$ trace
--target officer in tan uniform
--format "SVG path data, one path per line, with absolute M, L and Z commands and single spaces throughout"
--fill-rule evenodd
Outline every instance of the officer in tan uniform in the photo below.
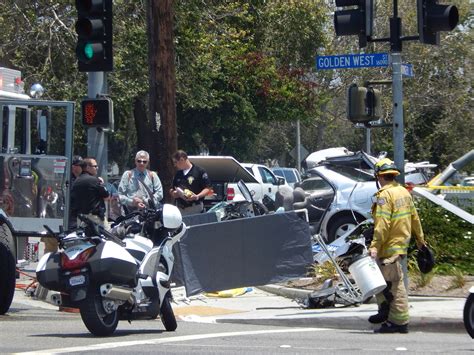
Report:
M 409 313 L 407 292 L 404 282 L 404 275 L 401 263 L 402 259 L 406 257 L 409 244 L 412 234 L 416 237 L 417 247 L 421 248 L 425 243 L 421 224 L 411 194 L 394 180 L 400 173 L 394 162 L 386 158 L 379 161 L 375 166 L 375 175 L 380 187 L 379 191 L 375 194 L 376 200 L 372 208 L 372 212 L 374 220 L 374 236 L 369 249 L 370 256 L 378 260 L 383 276 L 387 283 L 387 288 L 376 296 L 380 312 L 368 318 L 370 323 L 382 323 L 381 327 L 374 332 L 379 333 L 408 333 Z

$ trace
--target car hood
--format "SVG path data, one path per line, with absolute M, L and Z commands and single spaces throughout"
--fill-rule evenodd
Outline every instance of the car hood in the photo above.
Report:
M 194 164 L 206 170 L 211 182 L 237 182 L 242 179 L 246 183 L 258 183 L 255 177 L 249 172 L 234 158 L 230 156 L 188 156 L 189 160 Z

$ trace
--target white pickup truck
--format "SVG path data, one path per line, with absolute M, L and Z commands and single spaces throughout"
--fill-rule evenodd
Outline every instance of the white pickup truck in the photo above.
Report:
M 261 201 L 266 194 L 273 200 L 275 200 L 275 195 L 279 187 L 287 184 L 283 178 L 278 178 L 267 168 L 263 166 L 268 171 L 269 175 L 264 179 L 258 174 L 258 178 L 254 175 L 240 163 L 234 158 L 230 156 L 189 156 L 190 161 L 205 170 L 208 174 L 211 181 L 214 192 L 212 196 L 208 196 L 205 200 L 206 207 L 209 207 L 216 203 L 226 200 L 232 200 L 238 195 L 242 195 L 237 186 L 238 180 L 243 180 L 252 194 L 255 201 Z
M 276 176 L 269 168 L 262 164 L 246 163 L 240 164 L 249 171 L 259 182 L 265 186 L 265 193 L 274 200 L 276 193 L 280 188 L 281 186 L 285 186 L 289 189 L 293 190 L 283 177 Z

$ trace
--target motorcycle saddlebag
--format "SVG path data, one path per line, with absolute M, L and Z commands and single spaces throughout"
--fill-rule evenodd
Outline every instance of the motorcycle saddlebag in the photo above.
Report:
M 106 283 L 121 284 L 125 284 L 134 287 L 137 283 L 137 276 L 138 266 L 133 256 L 124 248 L 114 242 L 108 241 L 98 245 L 95 253 L 89 258 L 88 262 L 91 273 L 91 281 L 100 284 Z
M 60 291 L 64 291 L 64 283 L 61 282 L 60 277 L 61 273 L 60 262 L 60 254 L 57 252 L 53 253 L 50 253 L 49 256 L 45 255 L 40 261 L 38 265 L 36 273 L 38 282 L 44 287 L 51 290 Z

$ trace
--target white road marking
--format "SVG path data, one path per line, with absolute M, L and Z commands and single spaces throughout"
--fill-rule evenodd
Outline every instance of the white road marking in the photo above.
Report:
M 124 347 L 143 345 L 155 345 L 167 343 L 182 342 L 192 340 L 208 339 L 222 337 L 229 337 L 253 335 L 264 334 L 289 333 L 323 331 L 330 330 L 325 328 L 291 328 L 289 329 L 267 330 L 215 333 L 190 335 L 154 339 L 131 341 L 103 343 L 92 345 L 71 347 L 69 348 L 62 348 L 38 350 L 30 352 L 14 353 L 17 354 L 27 355 L 42 354 L 57 354 L 77 352 L 94 351 Z

